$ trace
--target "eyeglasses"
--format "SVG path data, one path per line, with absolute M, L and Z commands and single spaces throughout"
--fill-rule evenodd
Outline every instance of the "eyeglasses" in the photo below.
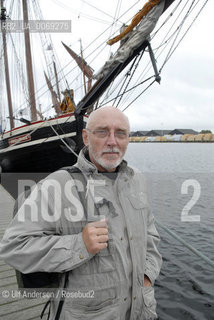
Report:
M 89 129 L 85 129 L 88 131 L 93 134 L 98 138 L 105 138 L 109 136 L 110 136 L 110 131 L 107 129 L 98 129 L 93 131 Z M 117 139 L 121 140 L 126 139 L 129 135 L 127 131 L 123 130 L 117 130 L 115 131 L 114 132 L 114 137 Z

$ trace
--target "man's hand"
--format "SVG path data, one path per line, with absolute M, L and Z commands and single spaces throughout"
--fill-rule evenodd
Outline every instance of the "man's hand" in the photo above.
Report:
M 90 223 L 89 223 L 83 228 L 82 233 L 83 240 L 87 249 L 88 253 L 95 254 L 104 249 L 107 247 L 108 235 L 108 227 L 106 219 L 101 221 L 98 221 Z
M 145 287 L 152 286 L 152 284 L 149 278 L 145 275 L 144 276 L 144 285 Z

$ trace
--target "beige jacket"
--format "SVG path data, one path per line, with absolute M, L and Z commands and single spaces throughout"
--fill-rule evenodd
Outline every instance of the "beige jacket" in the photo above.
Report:
M 90 320 L 121 320 L 119 307 L 121 294 L 120 271 L 120 266 L 116 265 L 116 257 L 119 253 L 115 244 L 116 234 L 112 233 L 114 220 L 112 216 L 112 210 L 118 215 L 123 214 L 127 232 L 132 270 L 132 282 L 131 313 L 130 320 L 140 320 L 156 319 L 154 291 L 153 287 L 144 287 L 144 273 L 148 276 L 153 284 L 159 273 L 161 265 L 161 257 L 157 249 L 159 237 L 154 224 L 154 219 L 148 203 L 144 178 L 141 172 L 128 166 L 125 161 L 122 162 L 115 182 L 98 172 L 94 165 L 85 158 L 83 149 L 79 156 L 77 164 L 88 180 L 87 193 L 89 201 L 89 205 L 84 215 L 81 209 L 76 184 L 79 190 L 83 190 L 81 183 L 72 184 L 71 176 L 64 170 L 60 170 L 51 174 L 37 185 L 31 194 L 30 198 L 24 203 L 6 231 L 0 246 L 0 255 L 10 265 L 24 273 L 43 271 L 50 272 L 60 272 L 71 271 L 69 275 L 68 291 L 72 292 L 65 300 L 60 320 L 69 320 L 85 319 Z M 109 240 L 107 248 L 94 255 L 88 253 L 82 239 L 82 229 L 86 223 L 100 219 L 96 211 L 91 209 L 92 202 L 99 203 L 99 214 L 109 219 Z M 56 311 L 58 300 L 54 299 L 51 305 L 51 320 Z

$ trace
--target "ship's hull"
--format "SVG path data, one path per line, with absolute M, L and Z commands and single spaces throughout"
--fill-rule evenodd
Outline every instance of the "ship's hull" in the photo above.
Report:
M 64 166 L 69 166 L 74 164 L 77 159 L 75 152 L 77 155 L 83 146 L 81 134 L 81 129 L 84 125 L 85 121 L 77 121 L 73 113 L 45 121 L 41 121 L 20 127 L 5 133 L 0 141 L 0 158 L 1 180 L 2 185 L 14 196 L 18 193 L 13 190 L 17 189 L 17 180 L 22 178 L 26 179 L 27 177 L 39 180 L 48 174 Z

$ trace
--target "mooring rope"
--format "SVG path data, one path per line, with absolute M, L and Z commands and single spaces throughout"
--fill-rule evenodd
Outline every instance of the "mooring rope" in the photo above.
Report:
M 58 133 L 51 124 L 49 124 L 52 129 L 56 135 L 57 137 L 58 135 L 58 137 L 67 148 L 78 158 L 78 154 L 68 145 L 65 141 Z
M 163 229 L 174 238 L 177 240 L 194 253 L 198 256 L 203 260 L 209 264 L 210 266 L 214 268 L 214 262 L 211 260 L 206 256 L 189 244 L 179 236 L 172 231 L 161 223 L 159 221 L 155 220 L 157 225 Z

